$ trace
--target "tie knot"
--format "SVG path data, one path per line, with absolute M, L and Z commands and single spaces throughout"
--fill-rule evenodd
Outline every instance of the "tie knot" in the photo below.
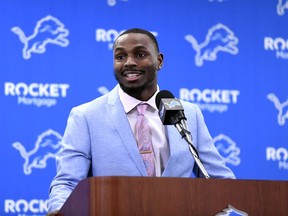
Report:
M 140 104 L 138 105 L 137 106 L 137 110 L 139 115 L 144 115 L 144 114 L 146 111 L 148 107 L 148 104 Z

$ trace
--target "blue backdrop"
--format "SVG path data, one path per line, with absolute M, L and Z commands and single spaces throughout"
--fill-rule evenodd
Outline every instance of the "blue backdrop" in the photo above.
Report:
M 113 88 L 116 83 L 113 73 L 112 43 L 121 31 L 134 27 L 146 28 L 156 35 L 164 56 L 164 66 L 159 73 L 160 88 L 170 90 L 177 98 L 197 103 L 203 112 L 209 129 L 217 147 L 238 179 L 288 180 L 288 30 L 288 0 L 188 0 L 184 1 L 158 0 L 40 0 L 1 0 L 0 5 L 0 136 L 1 149 L 0 154 L 1 183 L 0 192 L 0 215 L 45 215 L 46 211 L 49 185 L 55 174 L 55 155 L 59 149 L 69 112 L 72 107 L 91 100 L 106 93 Z

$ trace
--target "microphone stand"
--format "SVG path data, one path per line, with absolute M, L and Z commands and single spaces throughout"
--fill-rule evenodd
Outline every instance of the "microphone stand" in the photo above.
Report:
M 190 132 L 187 127 L 186 122 L 182 119 L 181 118 L 181 123 L 176 123 L 175 126 L 181 135 L 185 140 L 188 144 L 189 145 L 189 149 L 197 165 L 201 172 L 204 176 L 206 179 L 210 179 L 210 177 L 208 173 L 201 162 L 199 158 L 198 152 L 197 151 L 193 144 L 192 137 Z

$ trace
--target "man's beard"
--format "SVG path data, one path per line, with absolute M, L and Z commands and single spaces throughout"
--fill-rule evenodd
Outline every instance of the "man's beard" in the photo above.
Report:
M 137 98 L 137 96 L 141 94 L 144 90 L 148 89 L 152 85 L 153 81 L 151 82 L 147 82 L 140 86 L 134 86 L 130 87 L 126 86 L 122 83 L 121 83 L 116 75 L 115 71 L 114 73 L 114 76 L 117 81 L 119 84 L 122 90 L 129 95 L 135 98 Z

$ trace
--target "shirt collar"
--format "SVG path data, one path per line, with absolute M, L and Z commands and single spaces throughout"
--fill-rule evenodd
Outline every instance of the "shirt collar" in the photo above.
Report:
M 118 95 L 119 93 L 120 100 L 123 105 L 125 112 L 128 113 L 138 105 L 138 104 L 143 103 L 143 101 L 141 101 L 133 97 L 132 97 L 123 91 L 119 85 L 118 83 Z M 159 87 L 157 84 L 157 89 L 153 96 L 147 101 L 144 102 L 146 103 L 148 104 L 156 110 L 158 110 L 156 105 L 155 100 L 156 96 L 159 91 Z

